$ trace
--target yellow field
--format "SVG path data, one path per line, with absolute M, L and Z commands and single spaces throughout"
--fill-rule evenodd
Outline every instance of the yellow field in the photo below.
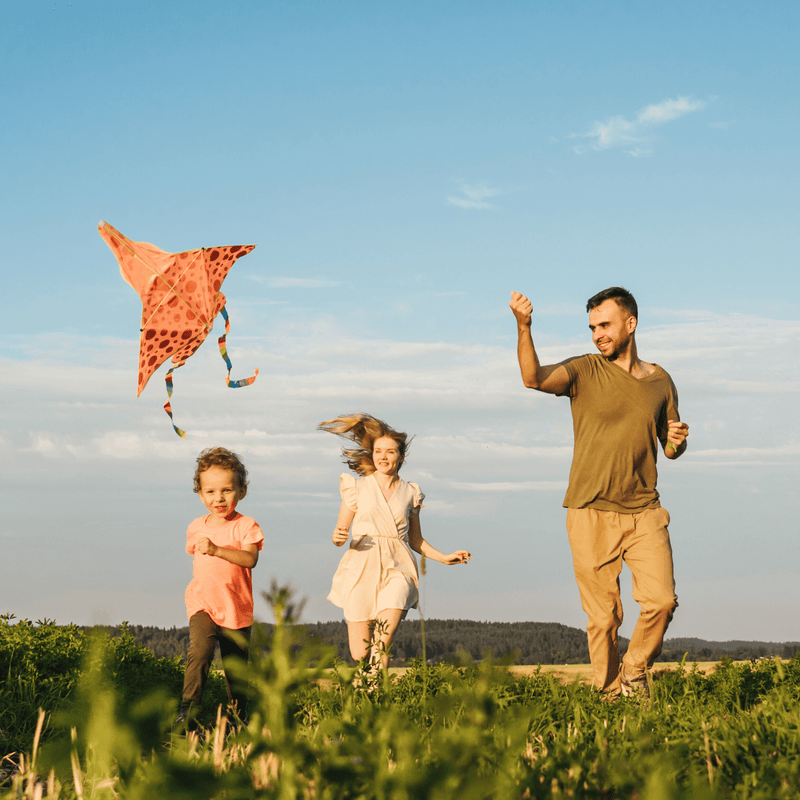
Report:
M 539 668 L 544 673 L 553 674 L 566 683 L 576 681 L 591 682 L 591 668 L 589 664 L 579 664 L 577 665 L 543 665 L 539 667 L 535 665 L 515 665 L 506 668 L 513 674 L 525 676 L 534 674 Z M 655 677 L 660 673 L 673 671 L 679 667 L 679 662 L 659 662 L 652 668 L 652 673 Z M 702 673 L 708 674 L 714 671 L 721 663 L 716 660 L 711 662 L 700 662 L 696 665 Z M 392 667 L 389 671 L 390 675 L 404 675 L 408 668 L 401 667 Z M 691 668 L 692 664 L 686 664 L 686 669 Z
M 579 665 L 543 665 L 540 670 L 544 673 L 552 673 L 565 682 L 582 681 L 591 682 L 591 667 L 587 663 Z M 660 673 L 671 672 L 679 667 L 679 662 L 659 662 L 652 669 L 652 673 L 655 677 Z M 524 665 L 508 667 L 512 674 L 523 675 L 530 675 L 536 672 L 537 666 Z M 699 662 L 698 667 L 701 672 L 708 674 L 714 671 L 721 662 Z M 692 665 L 686 665 L 689 669 Z
M 535 665 L 514 665 L 505 668 L 515 675 L 525 676 L 532 675 L 539 669 L 546 674 L 553 674 L 565 683 L 580 682 L 591 683 L 591 668 L 589 664 L 579 664 L 577 665 L 543 665 L 539 667 Z M 653 667 L 651 674 L 655 677 L 661 674 L 675 670 L 679 667 L 679 662 L 659 662 Z M 704 674 L 709 674 L 719 667 L 722 662 L 713 661 L 711 662 L 697 662 L 698 669 Z M 397 676 L 403 676 L 409 669 L 405 667 L 390 667 L 389 671 L 390 677 Z M 324 689 L 332 689 L 333 681 L 327 678 L 322 678 L 314 681 Z M 687 670 L 694 667 L 694 663 L 684 665 Z

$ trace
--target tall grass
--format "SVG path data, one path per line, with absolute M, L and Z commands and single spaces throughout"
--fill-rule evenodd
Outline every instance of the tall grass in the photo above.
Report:
M 164 692 L 130 701 L 114 689 L 109 670 L 85 670 L 75 691 L 81 696 L 52 718 L 47 741 L 32 736 L 25 756 L 15 755 L 16 772 L 0 792 L 1 798 L 266 798 L 331 800 L 493 798 L 610 798 L 649 800 L 777 800 L 800 797 L 800 739 L 798 705 L 800 697 L 800 660 L 727 663 L 709 677 L 683 665 L 677 671 L 657 676 L 651 702 L 607 701 L 584 684 L 563 684 L 542 672 L 516 679 L 495 665 L 427 665 L 420 659 L 401 678 L 380 680 L 363 689 L 354 687 L 355 670 L 335 660 L 332 650 L 303 643 L 287 620 L 289 596 L 274 596 L 276 627 L 268 650 L 258 651 L 239 677 L 250 687 L 251 711 L 248 727 L 230 730 L 222 712 L 205 730 L 182 737 L 169 729 L 175 703 Z
M 30 747 L 40 708 L 46 711 L 42 734 L 45 738 L 49 735 L 53 715 L 68 711 L 75 703 L 85 708 L 73 708 L 73 715 L 81 715 L 90 701 L 78 691 L 79 683 L 97 673 L 102 673 L 104 682 L 112 688 L 120 705 L 129 706 L 159 688 L 165 696 L 179 697 L 183 682 L 183 667 L 178 658 L 157 658 L 146 648 L 139 645 L 123 624 L 121 635 L 113 638 L 102 632 L 87 632 L 74 625 L 59 626 L 49 619 L 33 623 L 24 619 L 12 625 L 12 615 L 0 616 L 0 747 L 2 755 Z M 213 708 L 226 697 L 224 680 L 212 674 L 208 691 Z

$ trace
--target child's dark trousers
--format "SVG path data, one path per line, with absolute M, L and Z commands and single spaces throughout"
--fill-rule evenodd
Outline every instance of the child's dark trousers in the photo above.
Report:
M 217 625 L 206 612 L 198 612 L 190 618 L 190 644 L 185 675 L 182 707 L 201 708 L 201 700 L 214 654 L 216 644 L 219 643 L 221 657 L 225 668 L 226 659 L 235 658 L 247 663 L 251 628 L 229 629 Z M 241 693 L 229 676 L 228 669 L 224 668 L 229 701 L 233 704 L 240 717 L 244 717 L 246 705 L 246 696 Z M 240 636 L 245 640 L 240 643 L 235 640 Z

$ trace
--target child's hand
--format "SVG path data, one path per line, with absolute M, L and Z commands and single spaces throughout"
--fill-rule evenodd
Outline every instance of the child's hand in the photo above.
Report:
M 334 544 L 338 547 L 344 545 L 347 541 L 349 537 L 349 530 L 345 528 L 341 527 L 336 527 L 332 535 L 332 540 Z
M 211 556 L 215 555 L 217 551 L 217 546 L 207 538 L 205 537 L 199 539 L 196 545 L 196 552 L 197 552 Z
M 473 555 L 465 550 L 459 550 L 444 556 L 444 560 L 441 562 L 447 565 L 453 565 L 462 563 L 467 564 Z

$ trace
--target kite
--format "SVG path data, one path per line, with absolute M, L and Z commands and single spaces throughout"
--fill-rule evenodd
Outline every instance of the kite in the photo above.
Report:
M 225 297 L 219 290 L 224 279 L 237 259 L 253 251 L 255 245 L 204 248 L 177 253 L 168 253 L 149 243 L 131 241 L 105 221 L 98 223 L 98 231 L 116 257 L 123 278 L 139 295 L 143 304 L 141 328 L 137 398 L 141 393 L 155 370 L 171 356 L 173 365 L 165 377 L 168 398 L 164 407 L 177 434 L 185 439 L 185 432 L 175 425 L 170 402 L 173 389 L 172 372 L 184 364 L 203 342 L 212 328 L 216 316 L 221 313 L 225 321 L 225 332 L 219 339 L 219 349 L 228 369 L 226 382 L 229 387 L 236 388 L 252 384 L 258 374 L 257 368 L 253 377 L 235 381 L 230 380 L 232 365 L 227 353 L 226 337 L 230 329 Z

